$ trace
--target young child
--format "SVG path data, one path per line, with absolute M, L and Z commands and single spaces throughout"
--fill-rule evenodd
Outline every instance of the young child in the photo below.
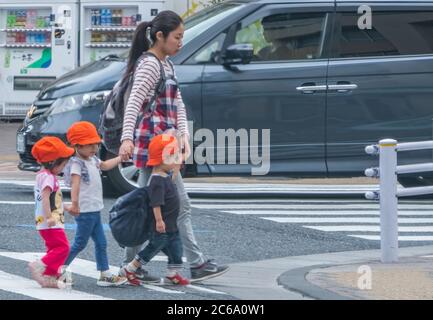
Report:
M 75 147 L 76 154 L 70 160 L 64 171 L 65 183 L 71 186 L 71 195 L 72 205 L 70 209 L 70 213 L 76 216 L 77 229 L 73 245 L 65 264 L 69 265 L 75 258 L 86 246 L 90 237 L 93 239 L 95 246 L 95 251 L 97 270 L 100 271 L 100 277 L 96 285 L 105 287 L 112 286 L 119 286 L 127 282 L 126 278 L 113 275 L 109 270 L 109 266 L 107 254 L 107 243 L 102 225 L 100 212 L 104 207 L 103 202 L 102 179 L 101 181 L 100 170 L 110 170 L 121 163 L 120 156 L 106 161 L 102 161 L 96 157 L 101 140 L 96 128 L 92 123 L 83 121 L 74 124 L 70 127 L 67 133 L 67 139 L 71 146 Z
M 189 285 L 189 280 L 183 277 L 179 272 L 182 267 L 182 255 L 183 251 L 178 229 L 177 222 L 180 206 L 178 192 L 170 174 L 174 170 L 178 169 L 178 153 L 177 140 L 173 135 L 163 134 L 154 137 L 149 144 L 149 157 L 146 165 L 153 168 L 148 187 L 150 205 L 153 209 L 155 224 L 155 229 L 147 246 L 134 257 L 136 258 L 127 265 L 120 269 L 120 274 L 127 277 L 128 281 L 133 285 L 140 285 L 140 280 L 136 273 L 137 269 L 146 264 L 160 251 L 164 252 L 168 257 L 168 265 L 166 279 L 170 284 Z
M 69 243 L 64 230 L 64 216 L 62 198 L 62 194 L 56 176 L 60 174 L 71 156 L 74 154 L 74 149 L 67 147 L 58 137 L 44 137 L 35 144 L 32 149 L 32 155 L 42 166 L 36 177 L 36 183 L 34 188 L 35 200 L 35 214 L 36 228 L 45 242 L 47 253 L 42 259 L 29 263 L 29 267 L 33 279 L 37 281 L 42 287 L 56 288 L 60 288 L 60 282 L 58 278 L 61 272 L 60 268 L 63 266 L 69 252 Z

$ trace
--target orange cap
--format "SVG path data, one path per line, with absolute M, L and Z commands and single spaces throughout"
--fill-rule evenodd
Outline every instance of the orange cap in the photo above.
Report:
M 163 163 L 163 153 L 171 155 L 175 154 L 178 150 L 178 146 L 177 139 L 173 135 L 165 134 L 161 134 L 154 137 L 150 142 L 148 149 L 148 160 L 146 164 L 148 166 L 157 166 Z
M 35 159 L 40 163 L 52 162 L 60 158 L 68 158 L 72 156 L 76 151 L 72 148 L 68 147 L 60 138 L 48 136 L 41 139 L 33 146 L 32 150 L 32 154 Z
M 77 122 L 72 125 L 69 129 L 67 133 L 67 138 L 69 143 L 73 146 L 78 145 L 76 144 L 83 145 L 96 144 L 101 142 L 101 139 L 98 133 L 96 127 L 92 123 L 85 121 L 80 121 L 82 122 Z

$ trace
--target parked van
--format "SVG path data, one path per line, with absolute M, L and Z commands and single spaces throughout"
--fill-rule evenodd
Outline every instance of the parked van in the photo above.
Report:
M 270 0 L 242 1 L 225 2 L 200 12 L 186 21 L 183 49 L 173 58 L 190 120 L 194 122 L 194 129 L 207 128 L 217 136 L 217 129 L 270 129 L 270 163 L 269 174 L 296 177 L 319 177 L 362 176 L 365 169 L 378 164 L 378 159 L 365 154 L 364 147 L 383 138 L 395 138 L 398 142 L 432 140 L 433 90 L 433 1 L 368 1 L 324 0 L 304 1 Z M 127 53 L 120 56 L 110 56 L 82 67 L 62 77 L 41 91 L 17 136 L 17 148 L 21 161 L 19 167 L 23 170 L 35 170 L 39 168 L 30 152 L 32 145 L 44 135 L 54 135 L 64 138 L 67 128 L 76 121 L 86 120 L 97 124 L 105 93 L 110 90 L 125 70 Z M 213 164 L 188 165 L 189 175 L 229 175 L 250 174 L 252 164 Z M 138 170 L 130 164 L 123 164 L 108 173 L 108 180 L 123 193 L 136 186 Z M 399 163 L 432 162 L 431 150 L 399 155 Z M 400 182 L 407 186 L 429 183 L 428 176 L 402 175 Z M 235 151 L 239 155 L 245 150 L 238 144 Z M 101 158 L 113 156 L 101 149 Z

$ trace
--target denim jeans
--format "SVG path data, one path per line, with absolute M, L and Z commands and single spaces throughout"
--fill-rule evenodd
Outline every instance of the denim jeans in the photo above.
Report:
M 142 265 L 146 264 L 156 255 L 161 251 L 168 256 L 168 269 L 182 269 L 182 256 L 183 252 L 182 247 L 182 243 L 178 232 L 166 233 L 162 233 L 154 232 L 149 242 L 145 248 L 138 253 L 135 257 Z
M 186 258 L 191 267 L 196 267 L 204 263 L 206 259 L 199 247 L 194 236 L 191 219 L 191 206 L 189 197 L 185 190 L 181 174 L 179 173 L 174 181 L 176 185 L 180 201 L 180 210 L 177 223 L 181 240 Z M 138 246 L 125 249 L 125 260 L 123 261 L 123 265 L 130 263 L 136 255 L 142 249 L 143 245 Z M 140 174 L 138 182 L 140 186 L 146 186 L 152 171 L 152 168 L 145 168 L 140 170 Z
M 95 253 L 97 268 L 98 271 L 105 271 L 109 270 L 109 267 L 107 253 L 107 243 L 102 224 L 100 212 L 90 212 L 86 213 L 82 213 L 77 217 L 75 218 L 77 225 L 76 235 L 68 257 L 65 263 L 68 266 L 75 258 L 86 246 L 90 237 L 93 239 L 95 246 Z

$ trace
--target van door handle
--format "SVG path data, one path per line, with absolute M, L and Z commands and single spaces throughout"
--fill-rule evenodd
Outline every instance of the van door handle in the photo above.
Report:
M 301 85 L 303 86 L 296 87 L 297 92 L 298 91 L 300 91 L 304 94 L 313 94 L 317 91 L 326 91 L 327 89 L 327 85 L 319 85 L 311 84 L 313 85 L 305 84 Z
M 349 92 L 353 90 L 358 88 L 359 87 L 355 84 L 337 84 L 333 85 L 328 85 L 328 89 L 331 90 L 335 90 L 339 93 L 344 93 Z

